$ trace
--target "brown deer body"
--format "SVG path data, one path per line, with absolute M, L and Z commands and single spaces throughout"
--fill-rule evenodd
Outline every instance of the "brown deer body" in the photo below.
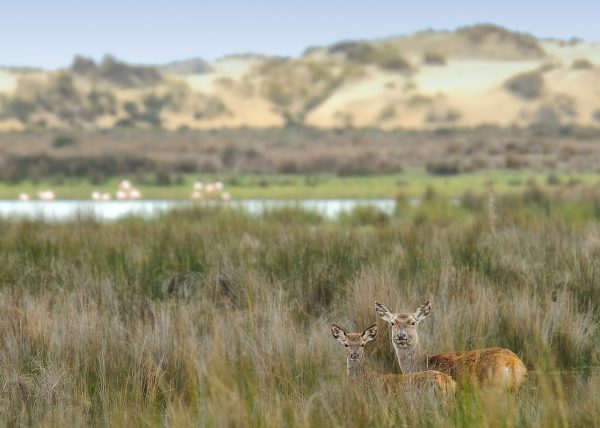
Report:
M 340 327 L 335 324 L 331 324 L 331 330 L 333 337 L 345 346 L 347 355 L 347 375 L 350 380 L 359 380 L 369 382 L 376 382 L 382 385 L 385 390 L 392 392 L 409 389 L 429 391 L 446 396 L 454 394 L 456 387 L 456 383 L 447 375 L 438 371 L 431 370 L 408 374 L 384 374 L 386 375 L 373 374 L 365 368 L 364 347 L 368 342 L 374 339 L 377 335 L 377 323 L 371 326 L 361 333 L 347 333 Z
M 390 324 L 392 335 L 392 342 L 400 368 L 403 373 L 413 373 L 425 370 L 435 370 L 448 374 L 460 384 L 468 384 L 516 389 L 520 386 L 527 376 L 527 369 L 518 356 L 508 349 L 491 348 L 459 352 L 449 352 L 430 356 L 421 352 L 416 327 L 418 323 L 428 316 L 431 311 L 431 303 L 428 301 L 418 307 L 416 313 L 393 313 L 383 304 L 375 302 L 377 315 Z

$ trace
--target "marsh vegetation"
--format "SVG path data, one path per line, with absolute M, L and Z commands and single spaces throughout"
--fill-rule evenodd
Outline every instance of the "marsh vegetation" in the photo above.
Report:
M 591 426 L 600 424 L 600 374 L 591 368 L 599 363 L 600 239 L 598 192 L 594 187 L 560 196 L 539 189 L 495 198 L 492 204 L 484 195 L 473 194 L 459 207 L 429 190 L 419 208 L 405 209 L 400 198 L 398 214 L 367 213 L 365 207 L 338 220 L 326 220 L 315 214 L 292 208 L 251 216 L 237 210 L 200 208 L 175 211 L 151 221 L 133 218 L 105 224 L 89 218 L 64 223 L 0 220 L 0 418 L 8 424 L 82 425 L 337 426 Z M 433 301 L 433 312 L 421 331 L 424 351 L 437 352 L 497 346 L 515 350 L 532 373 L 517 395 L 484 391 L 462 391 L 448 403 L 436 402 L 415 394 L 388 395 L 377 388 L 359 388 L 347 384 L 344 359 L 328 329 L 333 320 L 354 331 L 378 321 L 373 308 L 374 299 L 390 302 L 399 310 L 409 310 L 425 298 Z M 379 321 L 381 334 L 366 351 L 371 370 L 390 373 L 398 371 L 384 322 Z

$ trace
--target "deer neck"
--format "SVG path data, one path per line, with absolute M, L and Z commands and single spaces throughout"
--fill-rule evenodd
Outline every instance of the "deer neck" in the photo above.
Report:
M 352 380 L 365 379 L 367 376 L 367 372 L 365 366 L 364 360 L 353 361 L 347 360 L 347 374 L 349 379 Z
M 394 343 L 394 347 L 397 359 L 401 372 L 405 374 L 428 370 L 428 360 L 427 356 L 421 352 L 418 342 L 415 346 L 402 347 L 398 346 Z

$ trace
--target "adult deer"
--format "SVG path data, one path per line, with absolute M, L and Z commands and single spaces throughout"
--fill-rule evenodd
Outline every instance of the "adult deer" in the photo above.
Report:
M 427 301 L 419 306 L 414 313 L 394 313 L 381 303 L 375 302 L 376 314 L 391 326 L 392 342 L 401 371 L 406 374 L 427 370 L 435 370 L 448 374 L 460 384 L 472 384 L 517 389 L 527 376 L 527 369 L 521 360 L 511 350 L 498 348 L 491 348 L 459 352 L 451 352 L 430 356 L 421 352 L 417 330 L 417 325 L 431 313 L 431 302 Z
M 347 359 L 347 374 L 349 379 L 353 380 L 370 381 L 375 380 L 381 383 L 386 390 L 391 391 L 402 389 L 413 388 L 417 390 L 427 390 L 445 396 L 454 394 L 456 387 L 455 382 L 446 374 L 436 371 L 431 370 L 404 375 L 400 374 L 387 374 L 385 375 L 373 374 L 365 368 L 364 348 L 366 344 L 377 336 L 378 327 L 375 323 L 361 333 L 346 333 L 342 328 L 335 324 L 331 324 L 331 332 L 333 337 L 345 346 Z

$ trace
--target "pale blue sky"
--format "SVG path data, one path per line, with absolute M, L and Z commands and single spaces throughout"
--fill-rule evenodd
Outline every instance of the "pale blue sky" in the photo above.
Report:
M 260 1 L 224 0 L 211 2 L 182 0 L 156 1 L 107 0 L 99 1 L 73 0 L 3 0 L 0 4 L 0 64 L 41 66 L 49 68 L 69 65 L 74 54 L 79 53 L 98 59 L 108 52 L 132 63 L 159 63 L 194 57 L 212 59 L 232 53 L 251 52 L 284 55 L 298 55 L 309 45 L 327 44 L 344 39 L 359 38 L 376 38 L 409 33 L 428 28 L 449 29 L 481 22 L 493 23 L 543 37 L 568 38 L 575 36 L 588 40 L 600 40 L 600 1 L 587 0 L 551 1 L 420 0 L 404 1 L 305 0 L 293 2 L 267 0 Z

